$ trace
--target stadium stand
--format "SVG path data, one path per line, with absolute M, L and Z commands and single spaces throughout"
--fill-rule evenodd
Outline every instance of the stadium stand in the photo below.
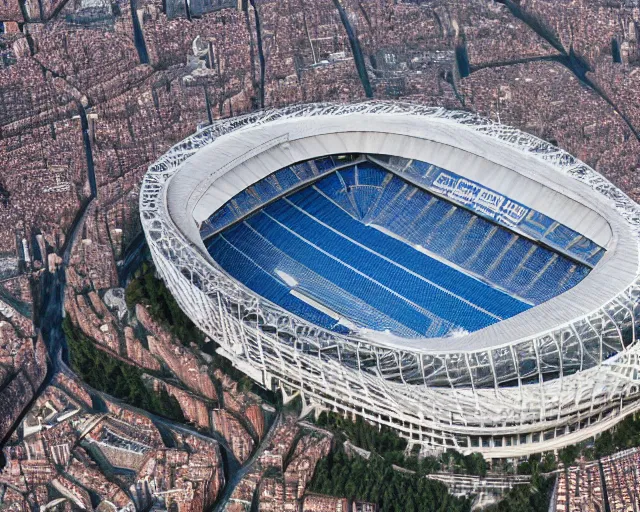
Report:
M 322 185 L 329 189 L 351 187 L 349 200 L 353 206 L 354 196 L 364 204 L 376 191 L 369 188 L 382 186 L 378 181 L 382 177 L 375 165 L 383 165 L 398 175 L 407 177 L 416 182 L 419 186 L 472 212 L 518 232 L 590 267 L 594 266 L 604 254 L 604 249 L 576 232 L 546 216 L 452 172 L 424 162 L 380 155 L 375 157 L 355 155 L 336 155 L 298 163 L 278 171 L 249 187 L 215 212 L 201 227 L 201 237 L 205 239 L 244 217 L 261 206 L 309 182 L 338 169 L 344 170 L 332 180 Z M 393 191 L 400 191 L 392 185 L 387 191 L 386 199 L 394 198 Z M 357 174 L 359 182 L 355 183 L 356 170 L 345 167 L 358 164 Z M 340 198 L 332 198 L 340 203 Z
M 573 287 L 590 272 L 588 261 L 602 254 L 600 248 L 573 231 L 521 205 L 508 206 L 498 215 L 486 205 L 505 205 L 505 198 L 496 198 L 496 193 L 482 195 L 474 184 L 465 183 L 465 192 L 457 192 L 456 176 L 448 172 L 446 180 L 422 161 L 405 166 L 427 186 L 455 191 L 445 197 L 420 188 L 371 161 L 358 158 L 345 162 L 335 158 L 324 158 L 283 168 L 237 195 L 207 221 L 201 232 L 211 255 L 230 275 L 267 299 L 324 328 L 345 332 L 355 327 L 391 332 L 403 336 L 441 337 L 462 330 L 471 332 L 516 315 Z M 524 233 L 537 228 L 544 245 Z M 518 217 L 526 228 L 517 231 L 508 226 Z M 458 204 L 448 196 L 464 197 L 467 205 Z M 563 247 L 566 253 L 553 249 Z

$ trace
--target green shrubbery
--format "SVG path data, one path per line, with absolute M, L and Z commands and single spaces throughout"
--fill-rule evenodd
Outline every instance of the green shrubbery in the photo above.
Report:
M 358 499 L 379 504 L 381 512 L 460 512 L 470 510 L 471 502 L 467 499 L 457 498 L 451 495 L 443 484 L 425 478 L 419 474 L 410 474 L 394 470 L 389 462 L 382 458 L 374 456 L 367 460 L 357 456 L 348 457 L 342 448 L 338 448 L 318 463 L 309 490 L 313 492 L 352 499 Z
M 613 428 L 602 433 L 595 441 L 592 448 L 587 444 L 580 445 L 581 453 L 588 458 L 598 458 L 608 456 L 622 450 L 640 446 L 640 417 L 636 415 L 628 416 Z
M 398 452 L 403 453 L 407 445 L 407 441 L 399 436 L 389 428 L 385 427 L 378 428 L 366 422 L 358 415 L 354 422 L 349 418 L 345 418 L 335 413 L 322 412 L 319 416 L 316 422 L 318 426 L 334 430 L 343 434 L 355 445 L 369 451 L 374 451 L 382 455 L 391 452 Z
M 371 425 L 358 416 L 355 421 L 337 414 L 322 412 L 316 422 L 318 426 L 335 431 L 339 438 L 346 438 L 355 445 L 366 450 L 378 454 L 388 462 L 424 474 L 434 472 L 446 467 L 457 473 L 485 476 L 487 472 L 487 465 L 485 459 L 479 454 L 464 455 L 454 450 L 449 450 L 438 457 L 425 457 L 420 460 L 415 456 L 404 456 L 408 441 L 389 428 Z
M 148 306 L 151 316 L 161 323 L 175 336 L 183 343 L 188 345 L 191 341 L 203 347 L 205 336 L 195 325 L 182 310 L 162 280 L 155 277 L 154 267 L 145 262 L 128 285 L 125 292 L 125 299 L 129 309 L 133 310 L 138 303 Z
M 482 455 L 476 453 L 465 455 L 450 449 L 438 457 L 428 457 L 404 456 L 407 442 L 390 429 L 371 425 L 358 417 L 355 421 L 344 418 L 334 413 L 323 412 L 316 422 L 319 426 L 335 431 L 337 440 L 336 447 L 329 456 L 321 460 L 316 469 L 310 490 L 314 492 L 364 500 L 378 503 L 383 511 L 456 511 L 469 510 L 471 501 L 458 499 L 448 494 L 446 487 L 425 477 L 425 475 L 446 469 L 458 474 L 487 476 L 487 464 Z M 542 477 L 540 473 L 555 470 L 556 464 L 552 452 L 544 456 L 534 455 L 518 467 L 518 473 L 533 475 L 531 484 L 518 486 L 506 494 L 503 501 L 486 510 L 492 512 L 547 512 L 555 479 Z M 347 438 L 355 445 L 373 453 L 368 461 L 356 455 L 349 457 L 345 454 L 342 442 Z M 393 465 L 416 472 L 412 474 L 394 469 Z
M 531 454 L 526 461 L 521 462 L 517 467 L 517 473 L 521 475 L 536 475 L 542 473 L 548 473 L 553 471 L 557 468 L 557 464 L 555 456 L 553 452 L 547 452 L 543 454 Z M 562 460 L 563 449 L 560 452 L 560 459 Z
M 483 509 L 483 512 L 547 512 L 555 483 L 555 477 L 545 478 L 535 474 L 532 479 L 532 483 L 524 485 L 519 485 L 508 491 L 500 502 L 495 505 Z
M 82 380 L 97 390 L 107 393 L 135 406 L 180 422 L 185 421 L 178 401 L 163 389 L 157 394 L 149 390 L 142 380 L 143 373 L 139 368 L 125 363 L 96 348 L 93 341 L 84 335 L 71 321 L 68 315 L 64 320 L 63 327 L 67 342 L 71 366 Z

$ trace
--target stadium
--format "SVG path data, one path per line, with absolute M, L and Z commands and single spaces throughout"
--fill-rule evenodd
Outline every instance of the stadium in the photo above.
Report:
M 538 138 L 469 113 L 395 102 L 368 102 L 348 105 L 312 104 L 265 111 L 214 122 L 172 148 L 147 171 L 140 191 L 141 220 L 156 268 L 181 307 L 200 329 L 219 345 L 219 352 L 263 387 L 291 396 L 299 392 L 307 408 L 326 409 L 393 428 L 426 451 L 454 448 L 463 452 L 478 451 L 490 457 L 511 457 L 560 448 L 600 433 L 639 408 L 640 390 L 636 316 L 639 295 L 638 206 L 611 183 L 576 158 Z

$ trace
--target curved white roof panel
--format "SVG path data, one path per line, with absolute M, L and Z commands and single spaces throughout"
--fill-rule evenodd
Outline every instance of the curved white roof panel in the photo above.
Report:
M 218 121 L 176 145 L 148 169 L 140 191 L 141 220 L 156 267 L 184 312 L 219 345 L 218 352 L 266 388 L 301 392 L 307 406 L 319 405 L 395 428 L 415 442 L 443 449 L 479 450 L 496 457 L 510 457 L 559 448 L 586 439 L 640 409 L 640 353 L 639 206 L 591 168 L 565 152 L 533 136 L 468 113 L 396 102 L 375 101 L 348 105 L 310 104 L 265 111 Z M 199 229 L 201 223 L 246 187 L 291 164 L 323 155 L 348 153 L 391 155 L 432 163 L 511 198 L 574 230 L 607 250 L 584 280 L 566 292 L 517 315 L 465 336 L 445 338 L 402 338 L 377 331 L 358 330 L 358 335 L 342 334 L 320 328 L 260 296 L 225 272 L 207 253 Z
M 221 136 L 186 160 L 172 177 L 166 190 L 168 215 L 210 265 L 216 265 L 205 249 L 198 228 L 201 222 L 241 191 L 272 173 L 294 163 L 325 155 L 348 153 L 379 153 L 430 162 L 506 195 L 556 220 L 606 248 L 607 253 L 586 279 L 567 292 L 514 317 L 462 337 L 423 340 L 399 338 L 385 333 L 371 332 L 366 335 L 371 342 L 384 346 L 423 351 L 466 351 L 497 346 L 538 335 L 577 318 L 586 316 L 624 291 L 635 281 L 638 273 L 638 243 L 631 226 L 615 207 L 611 199 L 594 188 L 589 182 L 576 178 L 541 155 L 477 130 L 474 125 L 464 125 L 446 118 L 419 115 L 357 112 L 345 115 L 286 118 L 246 127 Z

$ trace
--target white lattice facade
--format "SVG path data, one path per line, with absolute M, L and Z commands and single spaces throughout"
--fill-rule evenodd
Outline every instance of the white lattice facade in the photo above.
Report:
M 306 105 L 256 113 L 214 123 L 173 147 L 147 171 L 139 197 L 142 223 L 156 268 L 182 308 L 201 329 L 221 346 L 221 353 L 266 388 L 301 392 L 306 402 L 393 427 L 408 438 L 431 447 L 479 451 L 493 457 L 506 457 L 558 448 L 598 433 L 639 407 L 640 388 L 636 317 L 638 313 L 638 206 L 599 174 L 567 153 L 535 137 L 467 113 L 389 102 L 370 102 L 351 105 Z M 459 338 L 435 340 L 403 340 L 379 333 L 345 336 L 324 330 L 261 298 L 225 273 L 208 255 L 198 235 L 198 224 L 212 209 L 217 186 L 231 196 L 256 180 L 256 175 L 268 173 L 301 157 L 350 151 L 367 151 L 396 142 L 398 137 L 406 137 L 397 154 L 431 144 L 438 148 L 459 146 L 450 159 L 469 151 L 473 158 L 516 170 L 521 178 L 557 182 L 556 192 L 586 203 L 599 220 L 581 226 L 586 211 L 572 206 L 566 220 L 600 238 L 608 253 L 587 278 L 572 290 L 511 319 Z M 255 169 L 250 179 L 241 178 L 246 169 Z

